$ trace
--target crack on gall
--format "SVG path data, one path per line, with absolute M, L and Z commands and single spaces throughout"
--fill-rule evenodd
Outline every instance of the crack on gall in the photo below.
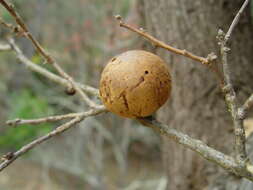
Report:
M 130 91 L 131 91 L 138 87 L 139 86 L 141 86 L 139 85 L 145 81 L 145 80 L 143 76 L 141 76 L 138 83 L 131 88 Z
M 127 110 L 129 110 L 129 107 L 128 102 L 126 96 L 126 91 L 124 90 L 119 96 L 120 99 L 122 96 L 124 104 Z

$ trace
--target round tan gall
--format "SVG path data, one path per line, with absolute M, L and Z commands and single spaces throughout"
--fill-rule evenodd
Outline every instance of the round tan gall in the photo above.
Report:
M 100 96 L 103 103 L 109 111 L 124 117 L 133 118 L 149 116 L 160 108 L 166 101 L 170 95 L 171 89 L 171 78 L 168 67 L 163 60 L 153 53 L 141 50 L 132 50 L 123 53 L 111 59 L 102 72 L 100 83 Z

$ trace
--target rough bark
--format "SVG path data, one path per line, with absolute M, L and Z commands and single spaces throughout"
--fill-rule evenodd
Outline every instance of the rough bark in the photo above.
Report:
M 172 96 L 165 107 L 158 114 L 159 119 L 169 125 L 179 129 L 191 136 L 201 139 L 209 145 L 218 149 L 226 153 L 232 152 L 234 139 L 232 132 L 232 122 L 228 112 L 215 75 L 206 68 L 198 63 L 177 55 L 172 54 L 163 50 L 158 50 L 157 53 L 161 54 L 167 62 L 171 68 L 173 84 Z M 158 38 L 173 46 L 193 52 L 196 54 L 204 57 L 211 52 L 218 54 L 219 47 L 216 40 L 217 31 L 220 28 L 226 31 L 235 15 L 243 2 L 242 0 L 231 1 L 225 0 L 216 1 L 212 0 L 197 0 L 193 1 L 185 0 L 144 0 L 144 13 L 146 27 L 148 31 Z M 241 182 L 234 177 L 226 176 L 219 182 L 217 181 L 224 172 L 223 170 L 206 161 L 191 151 L 165 139 L 163 149 L 164 161 L 169 181 L 168 189 L 174 190 L 205 189 L 214 189 L 215 188 L 222 189 L 231 188 L 223 182 L 229 179 L 233 179 L 233 186 Z M 251 81 L 253 74 L 253 56 L 252 51 L 253 47 L 252 32 L 253 27 L 250 18 L 250 10 L 248 6 L 231 38 L 229 61 L 233 75 L 232 79 L 239 97 L 241 103 L 246 99 L 253 90 L 253 84 Z

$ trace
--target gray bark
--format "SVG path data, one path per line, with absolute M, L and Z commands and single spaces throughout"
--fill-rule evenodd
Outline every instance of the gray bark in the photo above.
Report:
M 227 110 L 224 102 L 224 98 L 221 92 L 216 78 L 214 74 L 204 66 L 188 59 L 162 50 L 157 50 L 157 53 L 161 55 L 167 62 L 171 69 L 173 83 L 172 96 L 168 102 L 158 114 L 158 119 L 163 122 L 186 133 L 191 136 L 202 140 L 211 146 L 228 154 L 230 154 L 233 150 L 234 137 L 232 131 L 232 121 Z M 231 1 L 223 0 L 218 1 L 210 0 L 197 0 L 193 1 L 185 0 L 144 0 L 144 14 L 146 29 L 157 38 L 175 47 L 187 50 L 204 57 L 211 52 L 215 52 L 218 56 L 219 47 L 216 40 L 217 31 L 220 28 L 226 31 L 243 2 L 242 0 Z M 237 178 L 226 174 L 223 170 L 203 159 L 195 153 L 179 145 L 164 139 L 163 152 L 164 161 L 169 181 L 168 189 L 174 190 L 203 189 L 225 189 L 230 188 L 237 189 L 242 181 Z M 253 56 L 252 51 L 253 47 L 252 32 L 253 27 L 250 17 L 250 10 L 248 6 L 242 16 L 240 21 L 231 37 L 231 51 L 229 55 L 229 64 L 231 64 L 233 85 L 234 84 L 241 103 L 253 92 L 253 83 L 250 82 L 253 75 Z

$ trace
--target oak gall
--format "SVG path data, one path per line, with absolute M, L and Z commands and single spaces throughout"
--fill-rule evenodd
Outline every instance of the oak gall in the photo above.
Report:
M 108 110 L 116 114 L 124 117 L 133 118 L 149 116 L 160 108 L 166 101 L 170 95 L 171 89 L 171 78 L 168 67 L 163 60 L 153 53 L 141 50 L 132 50 L 123 53 L 111 59 L 102 72 L 99 91 L 101 100 Z

